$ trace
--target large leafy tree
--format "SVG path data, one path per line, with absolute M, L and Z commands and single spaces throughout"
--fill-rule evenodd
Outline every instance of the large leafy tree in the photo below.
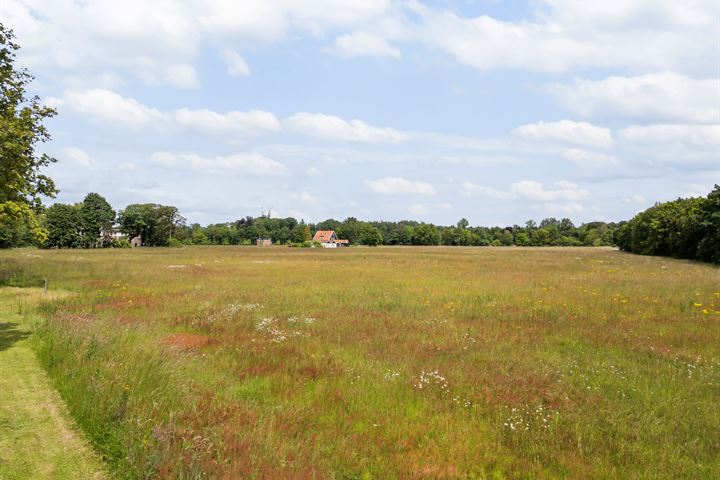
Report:
M 83 242 L 83 237 L 81 227 L 81 204 L 73 205 L 57 203 L 47 208 L 45 215 L 45 223 L 48 233 L 48 237 L 45 245 L 49 247 L 68 248 L 76 248 L 82 246 Z
M 132 204 L 127 206 L 125 210 L 119 212 L 120 232 L 132 237 L 140 236 L 144 246 L 166 246 L 170 244 L 170 240 L 174 238 L 178 229 L 185 225 L 185 220 L 179 213 L 177 207 L 154 204 Z
M 98 243 L 98 238 L 102 238 L 103 243 L 110 243 L 110 236 L 115 217 L 115 212 L 112 207 L 105 198 L 96 193 L 88 193 L 84 199 L 80 207 L 80 215 L 83 238 L 83 242 L 86 247 L 91 247 Z
M 44 120 L 55 115 L 55 110 L 41 104 L 39 96 L 28 96 L 26 88 L 34 77 L 25 69 L 16 68 L 16 53 L 19 47 L 14 41 L 13 31 L 0 24 L 0 229 L 11 229 L 28 228 L 40 243 L 47 239 L 47 232 L 39 226 L 37 215 L 41 209 L 41 196 L 54 197 L 58 191 L 51 179 L 39 172 L 56 160 L 46 154 L 41 154 L 36 151 L 37 144 L 47 142 L 51 136 L 43 124 Z

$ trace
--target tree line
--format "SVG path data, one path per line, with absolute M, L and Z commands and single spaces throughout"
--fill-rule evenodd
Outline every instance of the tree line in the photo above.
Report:
M 576 227 L 570 219 L 545 218 L 538 224 L 531 219 L 521 226 L 493 227 L 471 226 L 464 217 L 453 226 L 443 226 L 407 220 L 401 221 L 362 221 L 352 217 L 343 220 L 329 219 L 316 223 L 306 223 L 291 217 L 279 218 L 247 216 L 235 221 L 202 226 L 196 223 L 188 225 L 177 207 L 157 204 L 132 204 L 116 212 L 106 199 L 97 193 L 89 193 L 81 202 L 74 204 L 57 203 L 41 210 L 37 217 L 37 224 L 46 234 L 39 240 L 30 230 L 0 223 L 0 247 L 34 246 L 50 248 L 128 247 L 130 238 L 139 237 L 145 246 L 218 245 L 251 245 L 259 238 L 271 239 L 274 244 L 312 246 L 313 233 L 318 230 L 334 230 L 339 238 L 346 239 L 353 245 L 443 245 L 466 246 L 591 246 L 613 245 L 618 224 L 601 222 L 586 223 Z
M 619 225 L 615 237 L 616 244 L 623 251 L 646 255 L 656 255 L 699 260 L 716 263 L 720 263 L 720 186 L 716 185 L 707 197 L 689 198 L 680 198 L 673 201 L 657 204 L 638 214 L 630 220 Z
M 140 237 L 144 246 L 219 245 L 251 245 L 259 238 L 271 239 L 274 244 L 297 246 L 312 246 L 313 233 L 318 230 L 334 230 L 339 238 L 347 239 L 353 245 L 541 246 L 617 246 L 624 251 L 647 255 L 661 255 L 720 263 L 720 187 L 716 185 L 707 197 L 679 199 L 654 205 L 630 220 L 617 223 L 591 222 L 575 226 L 570 219 L 545 218 L 538 223 L 530 220 L 521 225 L 487 227 L 470 225 L 464 218 L 451 227 L 409 220 L 397 221 L 362 221 L 352 217 L 343 220 L 329 219 L 316 223 L 308 223 L 291 217 L 279 218 L 246 216 L 234 221 L 203 226 L 197 223 L 187 224 L 177 207 L 157 204 L 132 204 L 116 213 L 107 200 L 97 193 L 89 193 L 82 202 L 73 205 L 56 203 L 39 211 L 36 226 L 24 227 L 0 222 L 0 247 L 34 246 L 52 248 L 130 247 L 129 238 Z M 41 228 L 45 234 L 37 237 L 33 228 Z

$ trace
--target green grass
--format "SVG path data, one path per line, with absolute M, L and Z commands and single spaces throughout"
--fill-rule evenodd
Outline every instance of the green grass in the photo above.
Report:
M 29 319 L 25 314 L 28 306 L 43 297 L 42 290 L 32 289 L 0 288 L 0 479 L 7 480 L 36 479 L 101 479 L 105 477 L 100 459 L 92 451 L 73 426 L 66 408 L 31 349 Z
M 74 416 L 117 478 L 434 478 L 720 478 L 720 270 L 714 266 L 678 260 L 636 256 L 602 248 L 358 248 L 335 250 L 239 247 L 196 247 L 115 251 L 16 251 L 0 253 L 0 258 L 19 266 L 27 278 L 49 278 L 51 287 L 78 293 L 41 309 L 47 321 L 38 329 L 36 352 Z

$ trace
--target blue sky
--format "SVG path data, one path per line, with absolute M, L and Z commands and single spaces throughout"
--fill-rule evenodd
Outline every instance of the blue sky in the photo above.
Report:
M 54 140 L 44 147 L 59 160 L 49 171 L 61 190 L 58 201 L 77 202 L 89 191 L 98 191 L 117 208 L 142 201 L 177 205 L 190 222 L 210 223 L 230 220 L 272 209 L 273 214 L 317 221 L 327 218 L 413 219 L 450 225 L 465 216 L 473 225 L 506 225 L 555 215 L 579 222 L 626 219 L 657 201 L 707 193 L 720 179 L 720 54 L 717 39 L 720 20 L 715 0 L 608 0 L 600 3 L 569 0 L 500 1 L 282 0 L 109 1 L 3 0 L 0 4 L 0 21 L 15 30 L 22 48 L 18 60 L 37 76 L 32 89 L 60 113 L 48 123 Z

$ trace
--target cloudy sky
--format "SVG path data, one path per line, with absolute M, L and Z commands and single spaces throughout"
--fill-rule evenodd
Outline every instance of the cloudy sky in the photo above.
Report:
M 32 89 L 60 112 L 49 124 L 54 140 L 44 148 L 59 160 L 49 172 L 62 190 L 58 201 L 76 202 L 90 190 L 103 194 L 117 209 L 136 202 L 175 204 L 190 221 L 204 223 L 226 221 L 272 209 L 273 216 L 294 216 L 309 221 L 354 216 L 364 219 L 414 219 L 450 225 L 465 216 L 474 225 L 512 224 L 549 216 L 570 217 L 574 222 L 625 219 L 658 201 L 707 194 L 714 183 L 720 183 L 720 16 L 716 0 L 476 0 L 452 1 L 331 0 L 0 0 L 0 22 L 14 29 L 22 48 L 18 60 L 37 76 Z

